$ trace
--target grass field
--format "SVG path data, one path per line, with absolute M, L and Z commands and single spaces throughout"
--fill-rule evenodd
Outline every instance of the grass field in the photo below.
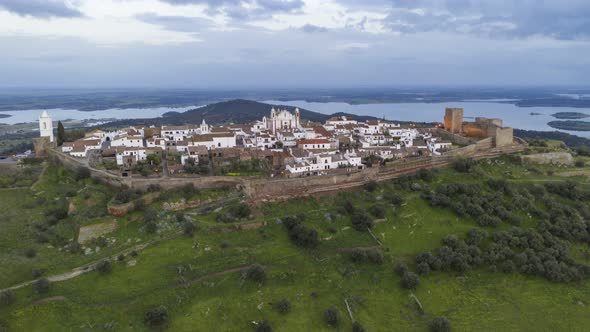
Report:
M 155 244 L 120 262 L 114 261 L 111 273 L 91 272 L 70 280 L 52 284 L 48 293 L 39 296 L 28 286 L 17 290 L 15 304 L 0 307 L 0 324 L 13 331 L 107 331 L 150 330 L 143 322 L 146 310 L 161 306 L 166 308 L 170 317 L 167 329 L 171 331 L 254 331 L 253 321 L 268 320 L 275 331 L 351 331 L 351 325 L 344 301 L 349 300 L 354 317 L 369 331 L 427 331 L 429 322 L 433 317 L 448 316 L 455 331 L 583 331 L 590 329 L 590 281 L 555 283 L 539 277 L 488 271 L 484 268 L 473 269 L 463 274 L 452 272 L 435 272 L 421 278 L 419 287 L 413 292 L 423 305 L 424 313 L 418 311 L 411 292 L 400 287 L 400 277 L 393 272 L 394 262 L 406 261 L 413 270 L 413 258 L 419 252 L 427 250 L 435 252 L 447 234 L 463 235 L 471 229 L 480 227 L 469 217 L 460 217 L 448 209 L 431 207 L 417 192 L 404 191 L 389 183 L 383 183 L 373 193 L 361 190 L 330 197 L 304 198 L 256 206 L 247 222 L 265 221 L 267 226 L 257 229 L 228 232 L 210 230 L 209 226 L 217 226 L 215 215 L 221 211 L 204 212 L 194 208 L 183 212 L 199 225 L 194 237 L 182 236 Z M 116 244 L 89 256 L 65 253 L 36 244 L 24 225 L 43 217 L 44 207 L 32 204 L 42 195 L 61 197 L 69 189 L 78 193 L 71 199 L 80 212 L 66 219 L 65 224 L 77 225 L 98 222 L 106 216 L 93 215 L 95 221 L 82 218 L 83 205 L 90 201 L 102 208 L 114 194 L 111 190 L 88 180 L 76 181 L 60 168 L 52 166 L 33 190 L 23 189 L 0 193 L 1 226 L 0 243 L 0 289 L 31 279 L 31 268 L 46 268 L 46 275 L 62 272 L 127 248 L 126 239 L 140 239 L 140 243 L 179 231 L 177 225 L 160 234 L 149 235 L 142 231 L 142 211 L 117 220 L 119 228 L 107 237 L 118 239 Z M 522 166 L 501 158 L 493 162 L 480 164 L 469 174 L 441 169 L 432 182 L 416 181 L 423 186 L 435 187 L 443 183 L 481 183 L 484 178 L 504 178 L 517 186 L 563 180 L 562 176 L 547 176 L 550 166 Z M 358 209 L 367 209 L 377 202 L 386 205 L 386 216 L 374 226 L 373 233 L 383 243 L 384 264 L 355 263 L 340 249 L 377 246 L 376 241 L 366 232 L 359 232 L 351 228 L 351 219 L 340 210 L 344 199 L 352 200 Z M 321 241 L 317 249 L 303 249 L 290 242 L 282 218 L 303 212 L 307 215 L 304 225 L 318 230 Z M 262 284 L 241 278 L 241 269 L 255 263 L 265 266 L 268 277 Z M 323 311 L 336 305 L 342 317 L 339 327 L 333 328 L 324 323 Z M 381 200 L 388 191 L 405 196 L 405 204 L 396 208 Z M 279 314 L 272 304 L 283 298 L 289 299 L 293 309 L 287 314 Z M 589 251 L 587 245 L 574 244 L 571 253 L 579 260 L 585 259 L 577 253 Z M 21 252 L 31 246 L 37 249 L 37 257 L 29 260 Z M 159 216 L 166 224 L 175 225 L 172 213 Z M 63 227 L 64 236 L 74 236 L 75 227 Z M 525 220 L 523 227 L 535 227 L 536 219 Z M 576 182 L 587 182 L 585 178 L 575 177 Z M 163 202 L 155 202 L 152 207 L 159 208 Z

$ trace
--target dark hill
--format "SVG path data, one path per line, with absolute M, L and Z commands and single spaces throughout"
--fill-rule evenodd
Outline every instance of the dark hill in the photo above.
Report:
M 209 124 L 217 125 L 231 123 L 248 123 L 257 120 L 261 120 L 263 116 L 269 116 L 272 107 L 286 109 L 291 112 L 295 112 L 295 107 L 282 105 L 272 105 L 249 100 L 237 99 L 234 100 L 216 103 L 182 113 L 174 112 L 170 112 L 159 118 L 145 119 L 132 119 L 113 122 L 106 125 L 107 126 L 146 125 L 158 125 L 167 124 L 171 125 L 198 124 L 204 119 Z M 302 119 L 310 121 L 323 123 L 332 116 L 339 116 L 343 115 L 361 121 L 378 119 L 377 118 L 368 116 L 357 116 L 352 114 L 342 113 L 336 113 L 332 115 L 328 115 L 303 109 L 300 109 Z

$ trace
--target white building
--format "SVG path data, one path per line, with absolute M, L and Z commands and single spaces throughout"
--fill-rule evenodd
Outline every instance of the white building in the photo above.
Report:
M 48 114 L 47 111 L 43 111 L 42 115 L 39 117 L 39 121 L 40 137 L 48 137 L 50 142 L 54 142 L 53 123 L 51 118 Z
M 268 120 L 265 116 L 262 121 L 265 125 L 266 123 L 266 128 L 274 135 L 279 130 L 292 130 L 301 127 L 300 122 L 300 112 L 297 107 L 295 111 L 295 115 L 286 110 L 275 110 L 274 107 L 271 110 L 271 114 Z

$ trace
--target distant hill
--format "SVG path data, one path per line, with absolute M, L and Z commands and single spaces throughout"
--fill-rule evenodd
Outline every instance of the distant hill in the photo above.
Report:
M 239 99 L 211 104 L 203 107 L 190 110 L 182 113 L 174 112 L 170 112 L 159 118 L 145 119 L 132 119 L 113 122 L 101 126 L 145 125 L 157 125 L 168 124 L 172 125 L 195 124 L 200 123 L 204 118 L 207 123 L 215 125 L 234 123 L 248 123 L 257 120 L 261 120 L 263 116 L 269 116 L 272 108 L 286 109 L 291 112 L 294 112 L 296 107 L 281 105 L 273 105 L 249 100 Z M 329 115 L 311 111 L 299 108 L 303 120 L 323 123 L 332 116 L 346 116 L 360 121 L 373 120 L 378 119 L 370 116 L 359 116 L 341 112 Z

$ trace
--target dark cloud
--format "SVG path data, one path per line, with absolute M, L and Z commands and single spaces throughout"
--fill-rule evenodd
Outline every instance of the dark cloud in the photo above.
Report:
M 22 16 L 31 16 L 48 18 L 49 17 L 78 17 L 82 16 L 82 13 L 76 9 L 69 6 L 64 1 L 58 0 L 0 0 L 0 7 L 6 10 Z
M 160 0 L 160 1 L 176 5 L 199 4 L 206 4 L 209 8 L 209 12 L 213 14 L 223 13 L 236 20 L 263 19 L 271 17 L 274 13 L 294 13 L 299 11 L 303 8 L 304 4 L 303 0 Z
M 590 35 L 590 1 L 585 0 L 440 0 L 369 0 L 370 4 L 390 7 L 390 12 L 384 22 L 391 30 L 409 33 L 417 32 L 438 31 L 483 35 L 495 38 L 524 38 L 536 35 L 540 35 L 562 40 L 577 39 L 587 39 Z M 343 3 L 347 3 L 351 0 L 339 0 Z
M 301 26 L 301 30 L 307 33 L 316 33 L 327 32 L 328 30 L 327 28 L 310 24 L 307 24 L 302 27 Z

